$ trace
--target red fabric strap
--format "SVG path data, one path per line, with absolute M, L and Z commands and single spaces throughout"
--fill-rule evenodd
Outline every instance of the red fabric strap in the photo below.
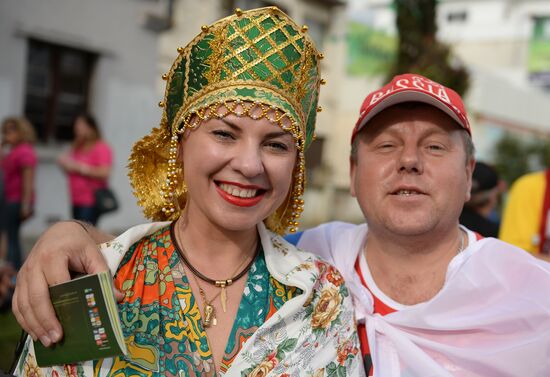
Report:
M 546 231 L 550 207 L 550 168 L 545 171 L 545 192 L 543 204 L 542 209 L 541 219 L 539 233 L 540 238 L 539 247 L 539 252 L 542 254 L 550 254 L 550 239 L 547 239 Z

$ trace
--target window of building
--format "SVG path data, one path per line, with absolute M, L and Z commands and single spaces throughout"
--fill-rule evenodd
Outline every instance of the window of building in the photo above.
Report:
M 53 141 L 64 141 L 72 139 L 72 123 L 77 114 L 87 110 L 88 105 L 90 80 L 97 55 L 89 52 L 36 40 L 29 40 L 25 100 L 25 115 L 35 127 L 39 140 L 45 143 Z
M 534 35 L 538 35 L 541 39 L 550 40 L 550 17 L 536 17 L 535 20 L 535 28 Z M 537 28 L 541 28 L 538 31 Z
M 530 81 L 534 84 L 550 90 L 550 17 L 547 16 L 543 17 L 533 17 L 533 28 L 531 38 L 529 42 L 529 52 L 527 65 Z
M 447 14 L 447 21 L 450 23 L 463 23 L 467 21 L 467 12 L 465 11 L 452 11 Z

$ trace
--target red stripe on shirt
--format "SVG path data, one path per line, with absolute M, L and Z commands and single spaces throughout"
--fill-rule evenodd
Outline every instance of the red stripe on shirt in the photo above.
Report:
M 374 313 L 377 313 L 383 316 L 394 312 L 398 310 L 390 307 L 384 303 L 377 297 L 372 293 L 365 280 L 362 272 L 360 266 L 359 259 L 361 257 L 358 257 L 355 263 L 355 270 L 358 275 L 363 286 L 367 288 L 371 294 L 373 298 L 374 302 Z M 370 354 L 370 349 L 368 343 L 368 337 L 367 339 L 365 324 L 361 322 L 358 326 L 358 330 L 361 346 L 362 355 L 364 360 L 368 359 L 369 360 L 371 359 Z M 476 232 L 474 232 L 476 241 L 483 239 L 483 236 Z M 368 362 L 371 364 L 369 368 L 369 376 L 373 376 L 373 369 L 372 362 Z
M 359 256 L 355 263 L 355 269 L 360 279 L 363 286 L 367 288 L 372 295 L 374 302 L 374 313 L 377 313 L 383 316 L 396 311 L 396 310 L 388 306 L 382 302 L 379 298 L 374 295 L 367 285 L 360 267 Z M 370 351 L 367 338 L 365 324 L 361 322 L 358 326 L 358 331 L 363 359 L 366 365 L 366 367 L 370 369 L 368 375 L 371 376 L 373 375 L 373 367 L 371 362 Z M 371 364 L 370 366 L 367 364 Z

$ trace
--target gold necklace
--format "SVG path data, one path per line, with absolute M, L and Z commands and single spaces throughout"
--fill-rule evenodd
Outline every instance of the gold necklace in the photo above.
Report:
M 200 284 L 196 276 L 192 273 L 191 273 L 199 290 L 199 293 L 202 298 L 204 302 L 203 311 L 203 325 L 206 329 L 212 325 L 216 326 L 217 324 L 215 309 L 212 303 L 218 296 L 222 295 L 221 299 L 222 307 L 225 314 L 226 310 L 226 298 L 225 294 L 226 290 L 225 287 L 221 287 L 221 289 L 212 299 L 208 300 L 206 294 Z M 237 266 L 236 270 L 237 272 L 244 263 L 246 258 L 241 261 L 241 263 Z
M 238 265 L 233 273 L 234 277 L 230 279 L 220 280 L 209 279 L 196 270 L 191 264 L 187 258 L 185 249 L 179 244 L 174 232 L 175 222 L 173 222 L 170 227 L 171 236 L 176 250 L 181 258 L 181 260 L 185 266 L 189 269 L 199 289 L 199 293 L 204 301 L 203 314 L 203 326 L 206 328 L 212 324 L 215 326 L 217 323 L 214 306 L 212 304 L 215 299 L 219 296 L 224 314 L 227 310 L 227 300 L 226 287 L 227 287 L 244 276 L 251 267 L 260 249 L 259 244 L 250 262 L 239 274 L 235 275 L 247 259 L 247 255 L 246 254 L 240 264 Z M 221 289 L 211 300 L 208 300 L 204 291 L 198 281 L 197 277 Z
M 195 275 L 191 274 L 193 277 L 199 289 L 199 293 L 202 298 L 204 303 L 203 310 L 203 317 L 202 324 L 203 322 L 203 327 L 207 328 L 211 325 L 217 326 L 217 321 L 215 313 L 215 309 L 212 304 L 215 299 L 220 295 L 220 291 L 210 300 L 208 300 L 204 291 L 200 285 Z

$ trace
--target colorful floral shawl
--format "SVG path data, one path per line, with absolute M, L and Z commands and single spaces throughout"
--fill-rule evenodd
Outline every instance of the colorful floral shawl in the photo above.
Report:
M 360 362 L 351 298 L 338 271 L 311 254 L 299 251 L 278 236 L 270 232 L 262 224 L 257 228 L 260 234 L 263 251 L 256 259 L 249 274 L 237 316 L 229 338 L 219 376 L 362 376 L 363 372 Z M 30 340 L 15 375 L 30 376 L 33 372 L 45 376 L 120 376 L 125 375 L 148 376 L 215 376 L 210 348 L 200 321 L 200 313 L 177 255 L 174 251 L 166 223 L 153 223 L 132 228 L 113 241 L 101 246 L 112 273 L 116 271 L 115 284 L 127 295 L 119 309 L 129 352 L 127 356 L 49 368 L 36 368 L 34 352 Z

